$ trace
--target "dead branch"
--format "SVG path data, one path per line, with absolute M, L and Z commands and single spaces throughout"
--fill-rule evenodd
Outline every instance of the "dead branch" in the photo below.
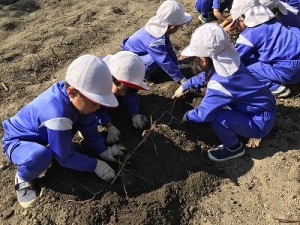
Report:
M 6 91 L 8 91 L 8 89 L 6 85 L 4 85 L 6 84 L 2 82 L 2 84 L 1 82 L 2 86 L 5 90 Z
M 297 219 L 298 220 L 286 219 L 275 218 L 274 219 L 279 221 L 277 222 L 286 223 L 296 223 L 300 224 L 300 218 L 299 220 Z
M 166 111 L 162 113 L 162 115 L 156 120 L 152 123 L 152 118 L 150 115 L 151 125 L 150 129 L 144 131 L 142 135 L 143 139 L 133 150 L 133 151 L 126 155 L 123 161 L 124 162 L 121 162 L 119 161 L 120 168 L 115 177 L 111 183 L 111 185 L 113 184 L 123 171 L 129 159 L 134 155 L 137 150 L 148 138 L 156 129 L 158 127 L 156 126 L 159 121 L 167 114 L 171 116 L 171 120 L 169 123 L 169 125 L 173 118 L 174 119 L 178 121 L 178 119 L 172 115 L 172 112 L 174 108 L 176 102 L 176 98 L 173 102 L 172 109 L 171 107 L 171 112 Z M 154 145 L 154 149 L 156 153 L 157 157 L 158 156 L 158 152 L 157 151 L 156 146 L 152 138 L 153 137 L 150 137 Z
M 72 200 L 68 200 L 65 202 L 72 202 L 80 204 L 85 204 L 85 203 L 93 201 L 97 196 L 98 195 L 104 192 L 102 191 L 101 191 L 94 193 L 90 191 L 87 187 L 83 186 L 86 190 L 88 190 L 89 193 L 93 194 L 93 197 L 90 199 L 85 200 L 81 201 Z

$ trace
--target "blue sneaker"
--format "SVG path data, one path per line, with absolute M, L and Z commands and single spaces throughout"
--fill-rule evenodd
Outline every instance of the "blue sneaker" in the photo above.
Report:
M 208 157 L 213 161 L 219 162 L 224 161 L 231 159 L 237 158 L 243 156 L 245 153 L 245 147 L 244 149 L 243 143 L 240 142 L 240 146 L 235 150 L 232 150 L 223 146 L 224 145 L 220 145 L 216 148 L 208 151 Z
M 18 175 L 16 175 L 15 178 L 15 189 L 17 194 L 17 198 L 20 204 L 23 208 L 27 208 L 31 206 L 36 201 L 39 196 L 40 192 L 36 187 L 33 182 L 27 182 L 21 181 L 18 179 Z

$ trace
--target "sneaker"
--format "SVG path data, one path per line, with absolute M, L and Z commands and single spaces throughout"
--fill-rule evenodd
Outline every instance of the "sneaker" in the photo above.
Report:
M 20 204 L 23 208 L 27 208 L 31 206 L 36 201 L 38 196 L 39 196 L 40 191 L 38 190 L 34 184 L 34 182 L 28 182 L 20 181 L 18 177 L 18 175 L 16 175 L 15 178 L 15 189 L 17 194 L 17 198 Z
M 203 17 L 203 16 L 201 13 L 198 17 L 198 18 L 203 24 L 207 22 L 207 18 Z
M 283 85 L 279 86 L 276 90 L 272 91 L 272 93 L 273 95 L 278 98 L 283 98 L 287 97 L 291 94 L 291 90 L 285 86 Z
M 231 159 L 237 158 L 242 156 L 245 154 L 245 150 L 243 145 L 240 141 L 240 147 L 235 150 L 232 150 L 223 146 L 224 145 L 220 145 L 216 148 L 208 151 L 208 156 L 211 160 L 219 162 L 224 161 Z

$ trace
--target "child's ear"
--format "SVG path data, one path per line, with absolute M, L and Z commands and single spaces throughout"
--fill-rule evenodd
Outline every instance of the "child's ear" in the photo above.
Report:
M 72 87 L 68 87 L 67 89 L 67 93 L 69 96 L 69 97 L 73 98 L 74 97 L 76 93 L 76 89 Z

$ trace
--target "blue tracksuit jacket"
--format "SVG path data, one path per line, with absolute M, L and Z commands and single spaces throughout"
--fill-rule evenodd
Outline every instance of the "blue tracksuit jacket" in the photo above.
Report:
M 239 70 L 230 76 L 226 77 L 221 76 L 215 72 L 212 75 L 207 84 L 207 89 L 205 95 L 200 104 L 200 105 L 186 113 L 186 120 L 194 122 L 209 122 L 224 145 L 224 146 L 229 147 L 237 144 L 237 133 L 245 137 L 262 137 L 268 134 L 272 128 L 275 117 L 276 109 L 276 102 L 274 97 L 268 89 L 254 77 L 250 73 L 243 64 L 241 64 Z M 182 84 L 183 89 L 186 90 L 190 87 L 197 88 L 204 86 L 206 82 L 205 83 L 204 72 L 191 78 Z
M 285 27 L 275 19 L 269 21 L 255 27 L 248 27 L 243 31 L 241 33 L 236 43 L 236 48 L 241 57 L 241 61 L 245 64 L 254 76 L 266 85 L 271 90 L 275 90 L 282 84 L 296 83 L 296 82 L 300 81 L 300 36 L 299 36 L 291 30 Z
M 174 53 L 172 44 L 168 35 L 164 35 L 159 38 L 154 37 L 146 31 L 144 27 L 137 31 L 132 35 L 128 38 L 124 39 L 121 45 L 121 49 L 125 51 L 129 51 L 134 53 L 140 56 L 144 62 L 146 69 L 146 74 L 145 78 L 148 79 L 154 69 L 158 66 L 162 68 L 174 81 L 178 82 L 184 77 L 178 67 L 178 59 L 175 53 Z
M 11 154 L 18 145 L 17 141 L 27 141 L 33 143 L 38 143 L 44 145 L 48 145 L 53 155 L 62 166 L 81 171 L 93 172 L 96 166 L 96 158 L 92 158 L 80 153 L 76 152 L 71 143 L 74 134 L 79 130 L 84 136 L 86 141 L 95 153 L 99 154 L 106 150 L 103 138 L 97 130 L 97 121 L 94 113 L 86 114 L 82 114 L 76 110 L 70 102 L 64 86 L 64 81 L 58 81 L 31 102 L 23 107 L 16 115 L 2 122 L 5 135 L 3 136 L 3 150 L 9 158 Z M 24 151 L 24 160 L 27 156 L 26 151 Z

